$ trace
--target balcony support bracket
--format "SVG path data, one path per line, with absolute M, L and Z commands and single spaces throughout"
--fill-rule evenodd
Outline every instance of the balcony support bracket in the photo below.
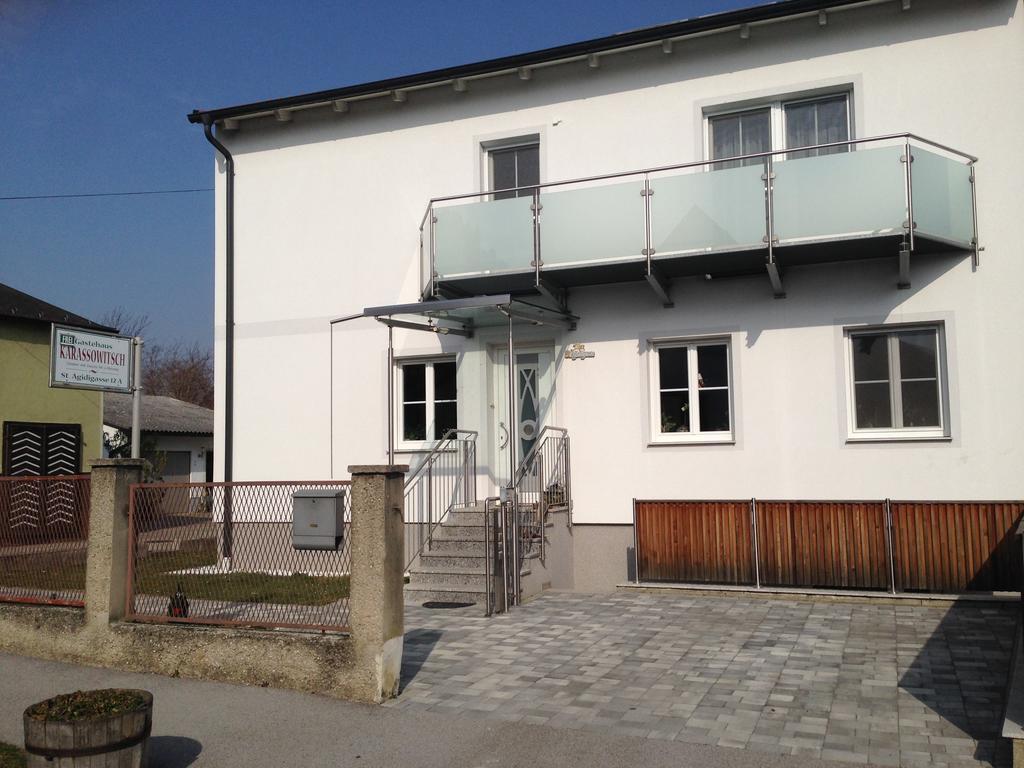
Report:
M 536 282 L 536 287 L 539 293 L 555 304 L 561 312 L 568 314 L 568 294 L 565 288 L 545 278 L 538 278 Z
M 901 245 L 899 252 L 899 279 L 896 287 L 902 289 L 908 289 L 911 287 L 910 276 L 910 250 L 908 245 L 905 243 Z
M 781 299 L 786 297 L 786 293 L 782 281 L 782 273 L 777 263 L 772 258 L 766 264 L 768 274 L 772 287 L 774 298 Z
M 652 289 L 665 308 L 672 308 L 674 303 L 671 297 L 671 281 L 661 271 L 655 264 L 650 264 L 646 275 L 646 279 Z

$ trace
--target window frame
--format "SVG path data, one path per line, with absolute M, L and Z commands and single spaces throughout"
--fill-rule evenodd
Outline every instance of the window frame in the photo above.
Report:
M 951 419 L 946 337 L 944 322 L 923 322 L 921 323 L 873 325 L 848 327 L 843 329 L 844 358 L 845 364 L 847 427 L 847 442 L 885 442 L 947 440 L 951 439 L 950 423 Z M 934 331 L 936 350 L 936 375 L 939 399 L 938 410 L 940 425 L 935 427 L 907 427 L 899 426 L 902 422 L 902 383 L 898 340 L 900 333 Z M 893 427 L 859 428 L 856 421 L 856 385 L 853 352 L 853 342 L 859 335 L 886 335 L 890 408 Z
M 771 151 L 781 153 L 774 156 L 780 161 L 788 158 L 786 142 L 786 106 L 827 100 L 844 97 L 846 101 L 847 140 L 855 139 L 855 125 L 853 111 L 854 100 L 852 87 L 842 87 L 809 94 L 770 97 L 740 106 L 736 105 L 723 105 L 703 109 L 704 145 L 704 157 L 708 162 L 707 169 L 714 169 L 714 164 L 712 136 L 712 123 L 714 119 L 750 112 L 770 110 L 769 126 Z M 850 145 L 850 151 L 854 149 L 855 145 Z
M 481 149 L 483 153 L 485 185 L 490 200 L 509 199 L 497 197 L 495 193 L 503 191 L 495 189 L 494 158 L 495 154 L 532 147 L 537 148 L 538 176 L 538 186 L 543 183 L 541 148 L 541 137 L 536 133 L 511 138 L 481 143 Z M 515 195 L 515 198 L 529 196 L 521 192 Z M 518 167 L 517 169 L 517 187 L 518 185 Z
M 648 379 L 649 445 L 734 444 L 737 432 L 735 397 L 736 378 L 732 351 L 733 345 L 731 335 L 650 339 L 648 343 Z M 725 346 L 730 430 L 726 431 L 693 431 L 693 425 L 700 425 L 700 410 L 699 395 L 690 399 L 691 417 L 691 432 L 661 432 L 661 406 L 660 353 L 662 349 L 687 348 L 687 392 L 699 393 L 697 350 L 706 346 Z
M 395 386 L 394 391 L 395 433 L 394 438 L 396 450 L 413 452 L 428 451 L 437 443 L 437 439 L 429 437 L 434 431 L 436 402 L 433 368 L 436 363 L 450 363 L 455 365 L 456 385 L 456 423 L 458 423 L 459 388 L 458 383 L 458 361 L 456 355 L 434 355 L 426 357 L 403 357 L 394 359 Z M 424 395 L 425 415 L 425 433 L 428 437 L 424 440 L 404 440 L 404 384 L 403 367 L 407 365 L 425 365 Z M 448 399 L 443 399 L 439 402 L 454 402 Z

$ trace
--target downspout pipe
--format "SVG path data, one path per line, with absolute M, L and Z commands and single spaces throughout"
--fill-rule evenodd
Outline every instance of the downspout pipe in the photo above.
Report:
M 224 157 L 226 177 L 226 231 L 225 254 L 225 357 L 224 402 L 225 414 L 224 421 L 223 478 L 225 482 L 232 482 L 233 454 L 234 332 L 234 160 L 231 153 L 218 139 L 213 131 L 212 121 L 208 119 L 203 122 L 204 133 L 209 143 Z

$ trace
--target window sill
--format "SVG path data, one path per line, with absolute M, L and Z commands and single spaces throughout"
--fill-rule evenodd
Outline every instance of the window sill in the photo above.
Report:
M 950 434 L 901 434 L 897 432 L 889 433 L 869 434 L 858 434 L 848 435 L 846 439 L 847 444 L 866 443 L 895 443 L 918 442 L 949 442 L 953 440 Z
M 736 441 L 734 436 L 730 434 L 731 435 L 718 437 L 709 435 L 695 435 L 688 437 L 674 437 L 656 438 L 648 441 L 647 447 L 702 445 L 734 445 Z

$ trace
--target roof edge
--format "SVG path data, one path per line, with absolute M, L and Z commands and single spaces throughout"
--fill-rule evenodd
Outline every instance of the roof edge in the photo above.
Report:
M 373 94 L 424 86 L 460 78 L 466 78 L 543 64 L 564 59 L 608 52 L 613 50 L 656 43 L 662 40 L 724 29 L 738 25 L 774 20 L 848 6 L 870 4 L 872 0 L 778 0 L 773 2 L 654 26 L 524 53 L 337 88 L 207 110 L 195 109 L 186 116 L 189 122 L 195 124 L 215 123 L 221 120 L 324 102 L 362 97 Z

